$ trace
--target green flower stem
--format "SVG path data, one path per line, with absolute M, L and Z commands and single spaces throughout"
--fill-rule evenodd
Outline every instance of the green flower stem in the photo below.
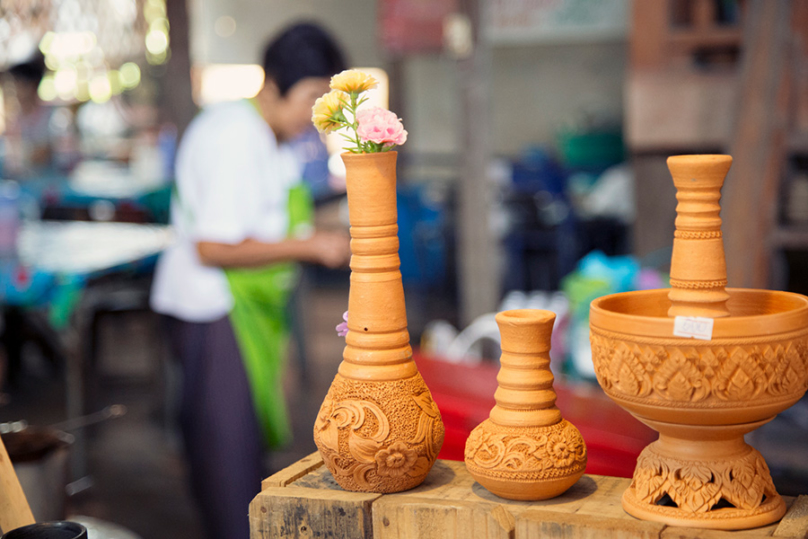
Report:
M 358 94 L 357 92 L 350 92 L 351 101 L 350 110 L 353 120 L 352 127 L 354 131 L 355 135 L 355 140 L 357 147 L 357 151 L 360 152 L 362 151 L 362 144 L 358 134 L 358 123 L 356 115 L 358 106 L 357 102 Z

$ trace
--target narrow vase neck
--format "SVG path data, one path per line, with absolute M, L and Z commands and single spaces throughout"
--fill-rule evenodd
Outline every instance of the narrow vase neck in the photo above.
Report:
M 347 172 L 346 178 L 351 232 L 351 272 L 346 343 L 339 372 L 344 377 L 359 380 L 392 380 L 411 377 L 417 373 L 409 342 L 404 295 L 400 267 L 396 201 L 396 151 L 373 154 L 343 154 Z
M 501 312 L 496 317 L 501 335 L 501 367 L 497 377 L 498 387 L 495 393 L 496 406 L 490 412 L 490 420 L 498 425 L 514 427 L 540 427 L 553 425 L 561 421 L 561 413 L 555 405 L 556 395 L 553 389 L 553 375 L 551 371 L 549 354 L 552 330 L 555 314 L 549 311 L 525 309 Z
M 730 316 L 726 305 L 729 295 L 726 291 L 727 276 L 721 225 L 719 200 L 724 179 L 732 163 L 732 157 L 724 155 L 687 155 L 670 157 L 667 162 L 676 188 L 678 204 L 670 276 L 671 289 L 668 296 L 671 302 L 668 316 L 691 316 L 717 318 Z

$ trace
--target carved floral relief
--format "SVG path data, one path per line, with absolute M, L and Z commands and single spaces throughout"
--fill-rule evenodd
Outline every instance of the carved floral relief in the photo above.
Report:
M 646 504 L 655 505 L 667 495 L 678 508 L 693 513 L 706 514 L 718 505 L 721 500 L 735 508 L 749 511 L 757 509 L 768 497 L 772 499 L 777 496 L 768 468 L 760 453 L 751 448 L 741 457 L 736 459 L 704 462 L 677 460 L 658 455 L 651 446 L 644 450 L 638 459 L 634 477 L 630 488 L 638 501 Z
M 499 426 L 488 420 L 474 429 L 467 440 L 465 453 L 467 465 L 475 466 L 487 470 L 489 475 L 506 477 L 512 472 L 519 472 L 520 477 L 534 479 L 566 476 L 581 472 L 586 467 L 586 447 L 578 430 L 565 420 L 549 427 L 521 428 L 511 428 Z
M 410 488 L 422 482 L 435 460 L 443 442 L 444 430 L 437 407 L 419 374 L 407 380 L 385 382 L 361 382 L 353 381 L 349 384 L 338 374 L 322 406 L 314 427 L 314 438 L 328 468 L 343 488 L 356 491 L 393 492 Z
M 605 332 L 592 328 L 591 339 L 593 360 L 598 381 L 607 393 L 625 396 L 676 402 L 699 402 L 726 403 L 778 399 L 805 392 L 808 387 L 808 335 L 804 334 L 792 339 L 759 344 L 723 344 L 715 341 L 708 346 L 683 346 L 681 341 L 672 340 L 656 344 L 636 343 L 624 338 L 612 338 Z

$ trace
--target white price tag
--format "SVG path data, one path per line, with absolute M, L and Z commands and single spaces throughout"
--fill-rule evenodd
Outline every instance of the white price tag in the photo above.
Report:
M 674 323 L 674 336 L 693 338 L 703 340 L 711 340 L 714 320 L 712 318 L 676 316 Z

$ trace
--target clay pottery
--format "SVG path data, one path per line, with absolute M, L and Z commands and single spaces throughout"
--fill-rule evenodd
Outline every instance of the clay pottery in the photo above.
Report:
M 734 530 L 764 526 L 780 519 L 787 508 L 773 485 L 764 457 L 744 441 L 744 436 L 799 400 L 808 388 L 808 298 L 798 294 L 774 291 L 726 288 L 726 273 L 719 214 L 720 187 L 732 161 L 728 155 L 674 156 L 667 161 L 679 192 L 670 289 L 622 293 L 602 297 L 592 302 L 590 316 L 592 352 L 596 376 L 607 395 L 642 421 L 660 433 L 659 440 L 646 447 L 638 459 L 632 483 L 621 500 L 625 510 L 636 517 L 679 526 Z
M 342 363 L 322 405 L 314 427 L 314 440 L 326 465 L 339 485 L 346 490 L 383 493 L 397 492 L 413 488 L 423 482 L 436 459 L 443 442 L 444 428 L 438 409 L 412 358 L 407 323 L 398 249 L 396 199 L 396 151 L 370 154 L 342 154 L 346 167 L 352 257 L 346 343 Z
M 586 465 L 586 446 L 577 428 L 563 418 L 557 407 L 549 356 L 551 337 L 555 314 L 549 311 L 526 309 L 501 312 L 495 316 L 501 335 L 501 368 L 497 377 L 498 387 L 495 393 L 496 406 L 491 410 L 489 418 L 475 428 L 466 442 L 465 461 L 469 473 L 485 488 L 500 497 L 515 500 L 540 500 L 555 497 L 566 491 L 583 475 Z

